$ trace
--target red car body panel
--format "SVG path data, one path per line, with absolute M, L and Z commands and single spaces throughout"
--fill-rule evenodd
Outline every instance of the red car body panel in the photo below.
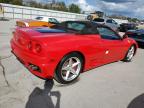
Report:
M 103 65 L 112 62 L 122 60 L 125 56 L 127 52 L 131 45 L 135 44 L 137 48 L 137 46 L 136 42 L 132 39 L 126 38 L 122 40 L 110 40 L 102 39 L 100 35 L 99 34 L 93 35 L 83 35 L 71 33 L 41 33 L 34 30 L 30 28 L 17 28 L 12 39 L 11 40 L 11 45 L 12 51 L 21 62 L 34 74 L 42 78 L 53 78 L 57 66 L 63 57 L 68 54 L 72 52 L 77 52 L 83 55 L 85 63 L 84 64 L 84 71 Z M 40 44 L 41 46 L 41 52 L 37 54 L 34 50 L 32 51 L 27 48 L 28 42 L 32 42 L 33 46 L 37 45 L 35 44 Z M 41 68 L 41 72 L 33 71 L 28 65 L 33 64 Z

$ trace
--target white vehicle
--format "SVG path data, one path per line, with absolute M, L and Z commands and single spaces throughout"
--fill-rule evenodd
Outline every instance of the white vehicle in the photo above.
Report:
M 109 27 L 116 31 L 118 31 L 120 26 L 115 20 L 111 19 L 106 19 L 100 18 L 96 18 L 92 21 L 94 22 L 107 25 Z
M 120 25 L 120 24 L 125 23 L 129 23 L 129 21 L 128 20 L 118 19 L 112 19 L 115 21 Z
M 58 24 L 60 22 L 54 18 L 50 17 L 47 17 L 39 16 L 34 19 L 40 21 L 49 22 L 54 24 Z

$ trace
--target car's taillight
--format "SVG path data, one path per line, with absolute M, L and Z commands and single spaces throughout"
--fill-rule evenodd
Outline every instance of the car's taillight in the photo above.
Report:
M 15 31 L 12 31 L 13 37 L 15 35 Z
M 38 43 L 34 41 L 30 41 L 27 46 L 27 48 L 28 50 L 33 52 L 36 53 L 40 53 L 42 49 L 41 45 Z
M 35 44 L 35 52 L 39 53 L 39 51 L 40 53 L 42 49 L 40 44 Z

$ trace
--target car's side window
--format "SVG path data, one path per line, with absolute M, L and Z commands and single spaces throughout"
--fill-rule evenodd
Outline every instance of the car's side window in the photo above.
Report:
M 99 33 L 97 29 L 94 27 L 85 27 L 81 32 L 81 33 L 86 34 L 98 34 Z
M 48 18 L 48 22 L 50 22 L 51 24 L 52 20 L 51 18 L 50 18 Z
M 109 19 L 105 22 L 109 23 L 112 23 L 112 20 Z
M 109 19 L 105 22 L 109 23 L 116 24 L 118 23 L 114 21 L 115 20 Z
M 114 20 L 112 20 L 113 25 L 114 24 L 119 24 Z
M 57 24 L 59 22 L 57 20 L 53 18 L 49 18 L 48 21 L 48 22 Z
M 106 27 L 98 27 L 97 29 L 99 33 L 100 34 L 102 39 L 115 40 L 119 40 L 120 38 L 121 37 L 117 35 L 119 34 L 117 34 L 112 30 Z

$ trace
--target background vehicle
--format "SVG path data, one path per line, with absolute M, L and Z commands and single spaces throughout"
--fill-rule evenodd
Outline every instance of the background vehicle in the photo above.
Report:
M 58 24 L 60 22 L 56 19 L 51 17 L 45 17 L 39 16 L 34 19 L 36 20 L 46 22 L 48 22 L 54 24 Z
M 137 24 L 131 23 L 124 23 L 120 24 L 120 29 L 118 29 L 122 32 L 125 32 L 129 30 L 133 30 L 137 28 L 136 25 Z
M 129 21 L 125 19 L 121 19 L 113 18 L 113 20 L 119 24 L 119 25 L 123 23 L 129 23 Z
M 99 18 L 95 18 L 93 21 L 97 23 L 104 24 L 108 26 L 114 30 L 117 31 L 119 30 L 119 24 L 115 21 L 112 19 L 107 19 Z
M 0 14 L 3 14 L 4 10 L 1 4 L 0 5 Z
M 144 30 L 142 29 L 140 30 L 128 30 L 126 33 L 127 36 L 128 34 L 128 37 L 133 38 L 139 45 L 144 47 Z
M 95 19 L 96 18 L 103 18 L 104 16 L 104 12 L 98 11 L 96 11 L 91 13 L 87 16 L 87 20 L 90 20 L 91 21 Z M 85 13 L 86 13 L 86 12 L 85 11 Z
M 59 23 L 55 18 L 43 17 L 37 17 L 33 20 L 28 20 L 30 19 L 16 21 L 16 25 L 19 27 L 43 27 L 41 26 L 46 27 L 52 27 L 54 25 Z
M 99 24 L 87 21 L 67 21 L 60 24 L 53 29 L 40 27 L 36 28 L 17 28 L 11 41 L 11 45 L 12 51 L 21 62 L 34 74 L 42 78 L 48 78 L 50 79 L 54 77 L 58 82 L 65 84 L 69 83 L 77 79 L 81 72 L 109 63 L 116 61 L 121 60 L 128 62 L 131 61 L 136 52 L 137 46 L 136 42 L 132 39 L 127 38 L 127 36 L 122 37 L 110 28 L 104 25 Z

